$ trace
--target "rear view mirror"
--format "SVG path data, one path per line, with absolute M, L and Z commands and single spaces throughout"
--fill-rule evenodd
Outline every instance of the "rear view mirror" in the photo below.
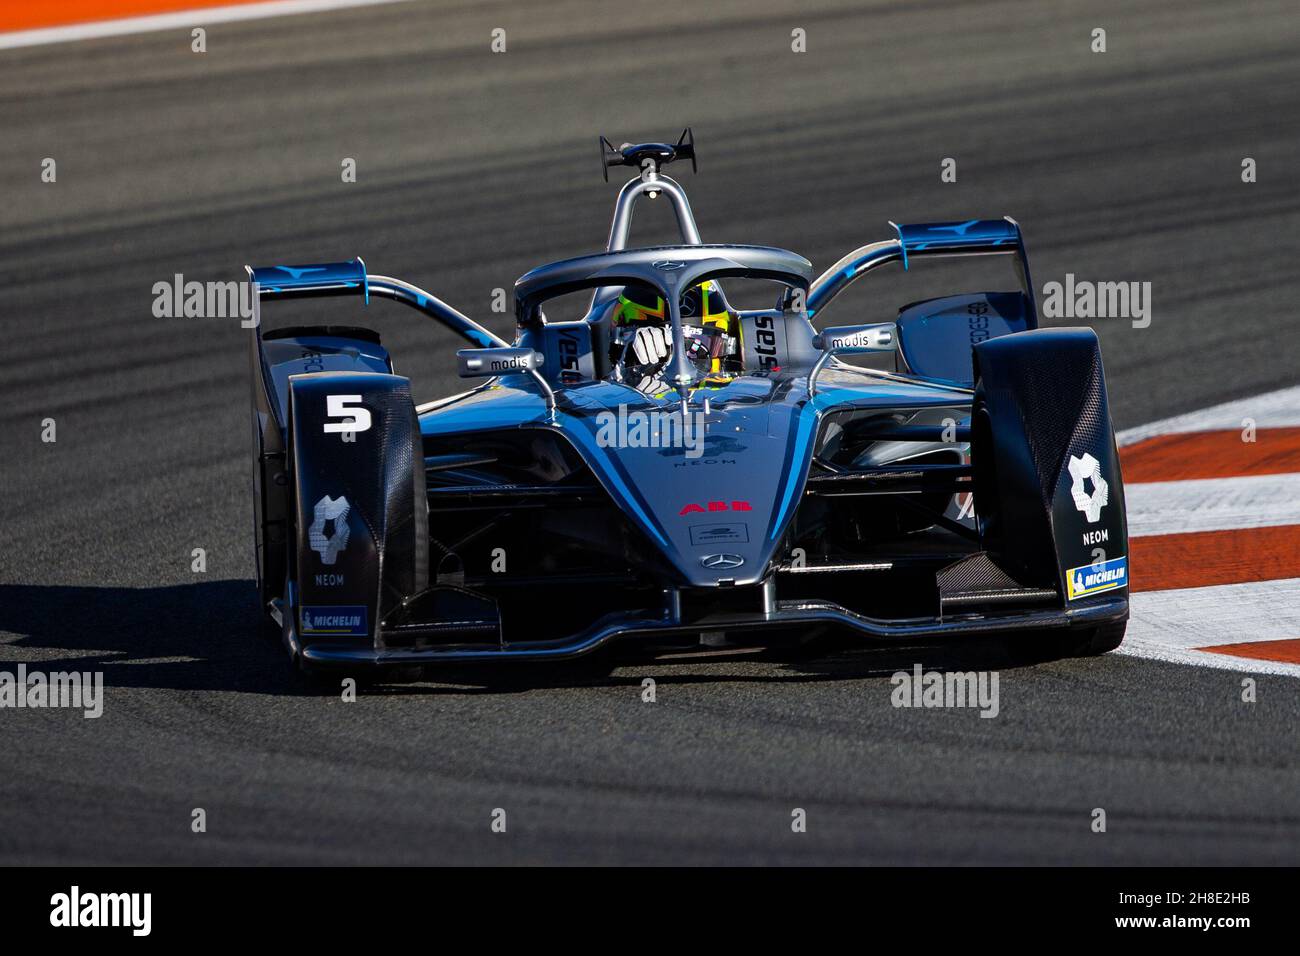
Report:
M 1027 300 L 1021 292 L 984 292 L 942 297 L 911 304 L 900 310 L 898 321 L 898 345 L 903 368 L 918 376 L 971 387 L 974 379 L 972 347 L 988 339 L 1029 329 Z
M 814 337 L 814 346 L 827 353 L 857 354 L 871 352 L 892 351 L 895 347 L 895 325 L 890 323 L 830 327 L 823 330 Z
M 522 347 L 461 349 L 457 353 L 459 376 L 463 378 L 489 377 L 507 374 L 532 372 L 541 367 L 544 360 L 543 355 L 530 348 Z
M 893 351 L 896 347 L 895 325 L 891 323 L 829 327 L 816 334 L 813 339 L 814 346 L 823 351 L 809 373 L 808 388 L 810 398 L 816 395 L 816 378 L 834 354 L 855 354 Z

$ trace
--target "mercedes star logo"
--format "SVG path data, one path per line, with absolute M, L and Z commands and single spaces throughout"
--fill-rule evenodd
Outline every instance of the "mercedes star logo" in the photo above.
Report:
M 713 570 L 726 570 L 741 567 L 745 562 L 744 558 L 740 555 L 728 553 L 720 553 L 707 555 L 701 558 L 701 563 L 705 568 Z
M 673 271 L 684 268 L 686 264 L 685 262 L 676 260 L 657 260 L 651 263 L 654 268 L 664 271 Z

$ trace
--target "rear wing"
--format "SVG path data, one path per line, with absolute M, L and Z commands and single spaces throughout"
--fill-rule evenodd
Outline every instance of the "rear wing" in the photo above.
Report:
M 1024 256 L 1020 229 L 1017 223 L 1008 217 L 997 220 L 973 220 L 957 223 L 890 224 L 896 230 L 902 250 L 904 267 L 907 267 L 908 255 L 959 255 L 1012 253 Z
M 837 295 L 867 272 L 889 262 L 898 261 L 908 270 L 911 259 L 933 256 L 1014 255 L 1017 277 L 1026 299 L 1030 329 L 1038 326 L 1036 301 L 1019 223 L 1009 217 L 994 220 L 971 220 L 963 222 L 905 224 L 889 223 L 896 230 L 897 238 L 868 244 L 848 254 L 815 281 L 809 289 L 807 309 L 810 318 L 824 307 Z
M 246 271 L 258 294 L 254 298 L 254 322 L 260 336 L 261 304 L 262 300 L 331 296 L 359 296 L 368 305 L 371 294 L 392 299 L 414 308 L 444 325 L 477 347 L 508 347 L 508 343 L 436 297 L 409 283 L 386 276 L 370 275 L 362 259 L 358 257 L 348 261 L 305 265 L 245 266 Z
M 260 293 L 259 298 L 265 296 L 281 296 L 288 297 L 318 294 L 347 294 L 360 290 L 367 305 L 369 301 L 368 277 L 364 261 L 359 256 L 350 261 L 299 266 L 284 266 L 246 267 L 251 281 L 257 283 Z

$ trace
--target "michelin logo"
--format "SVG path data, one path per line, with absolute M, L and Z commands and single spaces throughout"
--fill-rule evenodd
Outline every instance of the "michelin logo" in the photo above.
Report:
M 304 635 L 366 636 L 368 631 L 367 626 L 367 608 L 363 606 L 309 606 L 302 609 L 302 631 Z
M 1087 565 L 1069 570 L 1067 576 L 1069 600 L 1107 591 L 1127 587 L 1127 557 L 1120 557 L 1105 562 Z

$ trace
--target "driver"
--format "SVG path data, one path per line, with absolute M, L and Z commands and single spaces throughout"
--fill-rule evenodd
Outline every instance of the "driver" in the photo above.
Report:
M 625 287 L 616 304 L 614 318 L 615 328 L 610 354 L 620 380 L 646 393 L 655 393 L 667 387 L 666 375 L 672 352 L 672 330 L 665 302 L 656 289 L 646 284 L 634 283 Z M 680 301 L 684 340 L 689 359 L 704 377 L 729 371 L 737 351 L 735 335 L 736 319 L 715 282 L 706 281 L 687 290 Z

